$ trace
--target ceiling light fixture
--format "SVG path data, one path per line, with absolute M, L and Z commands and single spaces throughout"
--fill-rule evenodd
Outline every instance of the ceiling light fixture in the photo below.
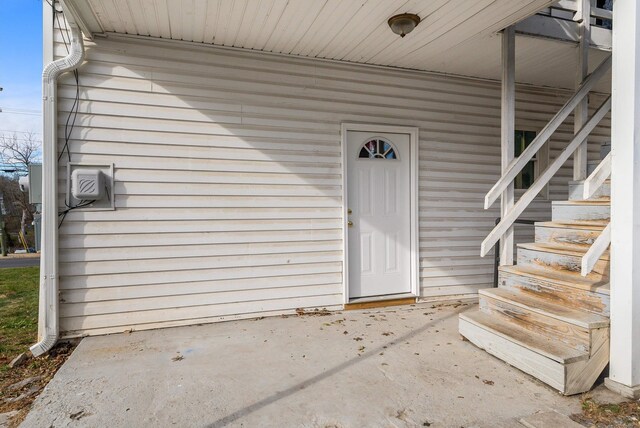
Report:
M 407 13 L 396 15 L 388 19 L 388 24 L 391 29 L 394 33 L 399 35 L 403 37 L 413 31 L 415 27 L 419 24 L 421 20 L 419 16 L 415 14 Z

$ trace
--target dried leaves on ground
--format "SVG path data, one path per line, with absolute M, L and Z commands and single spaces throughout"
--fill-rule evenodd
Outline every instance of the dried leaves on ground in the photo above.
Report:
M 582 398 L 582 413 L 572 415 L 571 418 L 575 421 L 587 427 L 604 428 L 636 428 L 640 427 L 640 401 L 629 401 L 615 404 L 611 403 L 598 403 L 592 398 L 587 396 Z
M 31 357 L 19 367 L 3 369 L 0 373 L 0 414 L 12 411 L 18 411 L 17 415 L 10 421 L 9 427 L 15 427 L 22 421 L 28 412 L 32 403 L 66 360 L 76 346 L 70 343 L 60 343 L 46 355 L 38 358 Z
M 319 309 L 317 308 L 313 310 L 306 310 L 303 308 L 297 308 L 295 313 L 299 316 L 327 316 L 339 313 L 337 312 L 333 312 L 326 309 L 327 308 Z

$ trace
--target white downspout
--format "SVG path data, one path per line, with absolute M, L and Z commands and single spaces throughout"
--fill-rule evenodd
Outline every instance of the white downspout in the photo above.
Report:
M 59 302 L 58 269 L 58 206 L 57 123 L 57 79 L 63 73 L 77 68 L 84 59 L 84 45 L 81 31 L 74 21 L 67 15 L 67 24 L 70 30 L 71 38 L 71 46 L 67 56 L 49 63 L 43 70 L 43 127 L 42 222 L 42 251 L 40 267 L 39 312 L 38 342 L 29 348 L 32 354 L 37 357 L 47 352 L 55 345 L 59 335 L 59 316 L 58 312 Z

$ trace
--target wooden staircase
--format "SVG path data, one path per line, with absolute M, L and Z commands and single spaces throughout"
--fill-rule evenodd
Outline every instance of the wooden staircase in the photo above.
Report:
M 588 200 L 582 200 L 582 182 L 570 182 L 569 187 L 569 200 L 552 202 L 552 221 L 535 223 L 535 243 L 519 244 L 517 250 L 517 265 L 499 267 L 499 287 L 479 291 L 479 307 L 460 314 L 459 329 L 461 335 L 480 348 L 548 384 L 566 395 L 581 393 L 589 390 L 609 362 L 609 252 L 605 251 L 596 263 L 592 271 L 585 277 L 580 275 L 582 257 L 609 222 L 610 200 L 610 187 L 608 181 Z

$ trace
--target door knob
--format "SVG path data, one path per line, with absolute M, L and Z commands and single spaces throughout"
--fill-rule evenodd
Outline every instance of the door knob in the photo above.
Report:
M 347 212 L 348 214 L 352 214 L 352 210 L 350 209 L 348 209 Z
M 353 226 L 353 222 L 352 221 L 348 221 L 347 223 L 348 227 L 352 227 Z

